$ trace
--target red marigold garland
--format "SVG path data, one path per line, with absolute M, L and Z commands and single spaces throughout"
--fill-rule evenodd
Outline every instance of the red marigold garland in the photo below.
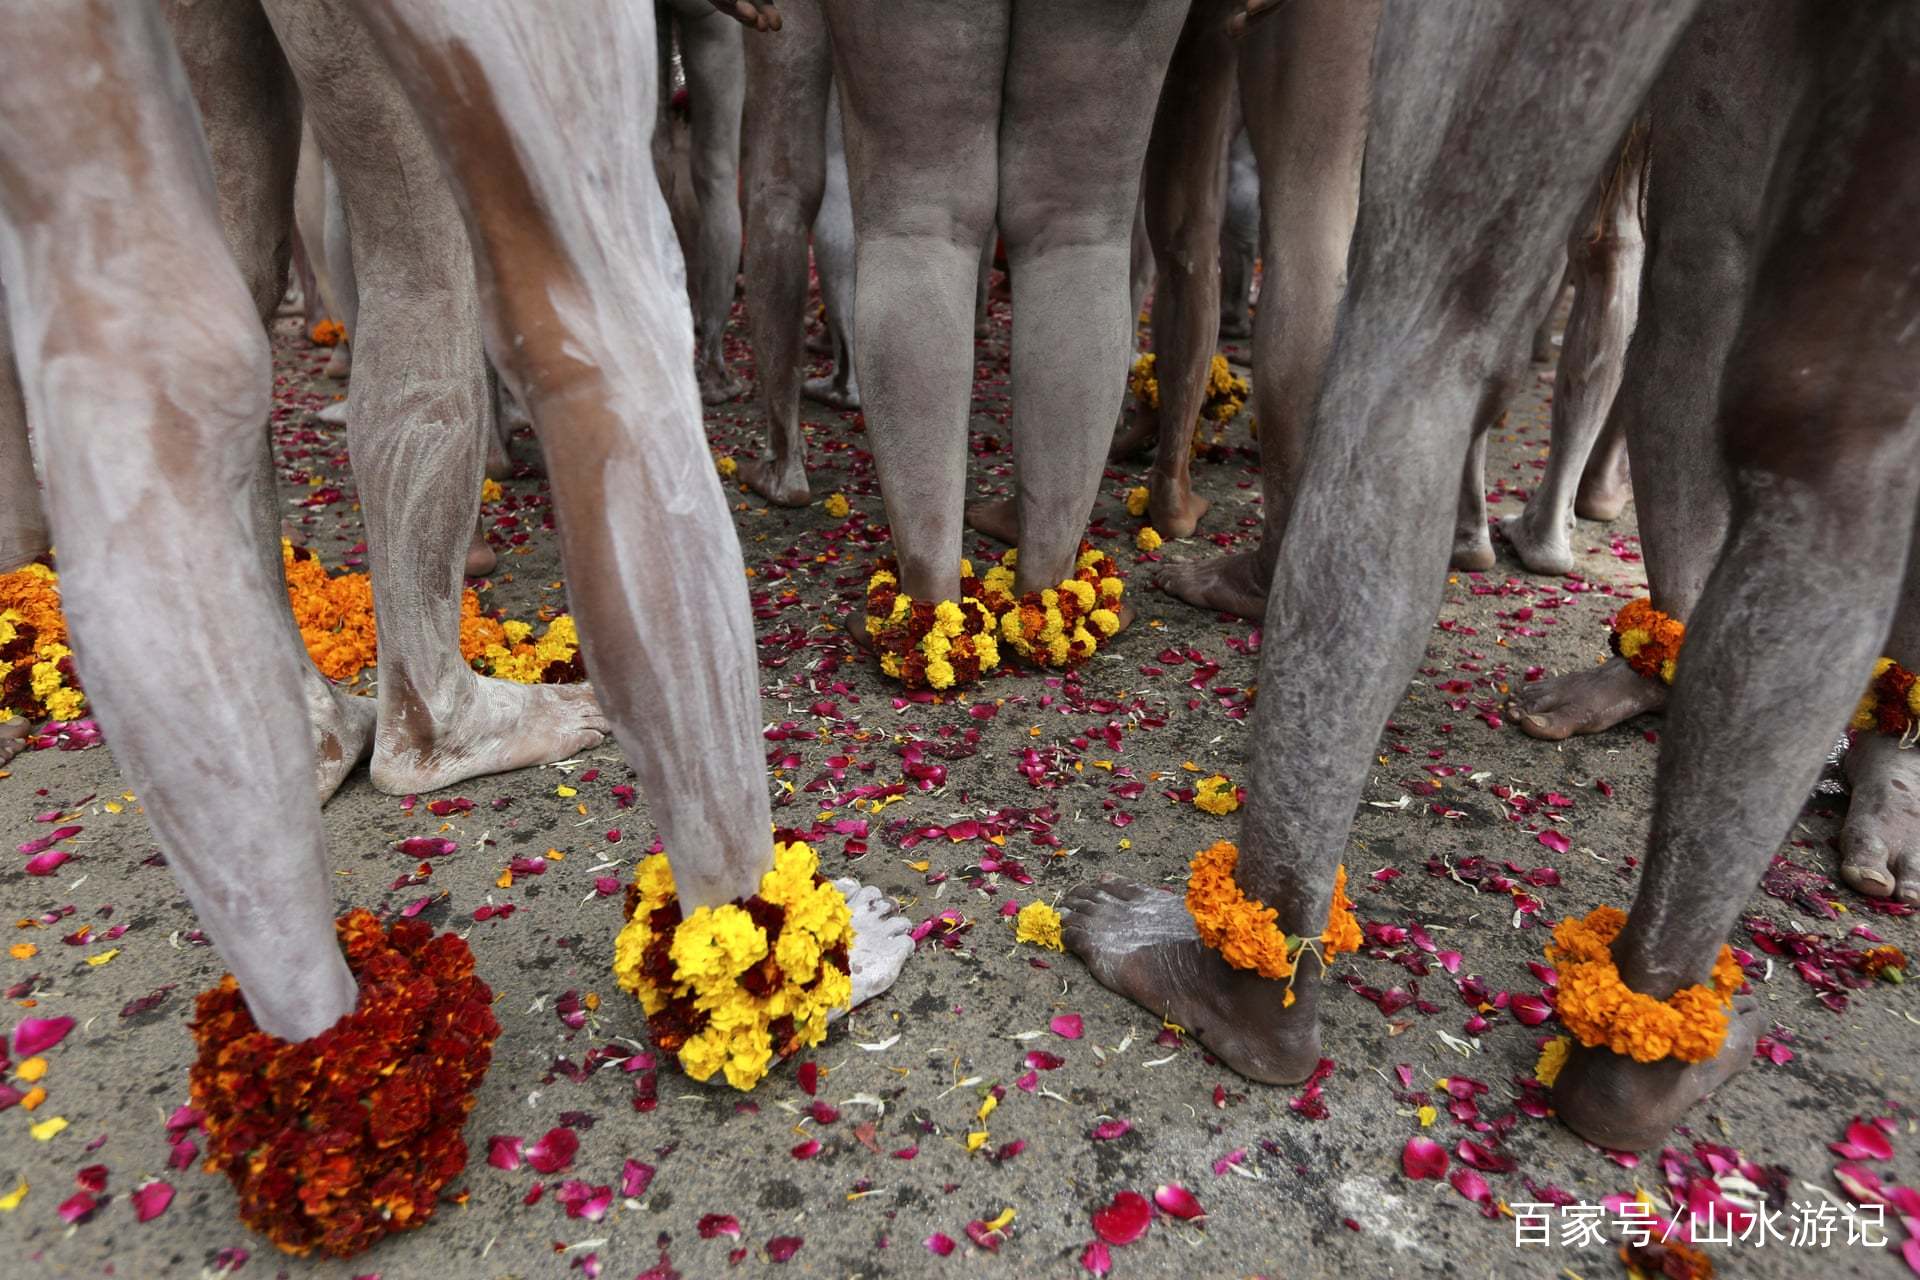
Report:
M 292 1044 L 258 1030 L 231 975 L 198 997 L 191 1029 L 199 1052 L 190 1074 L 192 1103 L 204 1113 L 208 1139 L 207 1171 L 226 1173 L 237 1194 L 241 1219 L 287 1253 L 303 1255 L 317 1248 L 339 1257 L 357 1253 L 386 1235 L 423 1226 L 435 1211 L 439 1191 L 463 1170 L 468 1153 L 461 1132 L 500 1029 L 491 1011 L 492 991 L 475 975 L 472 954 L 463 939 L 409 919 L 384 928 L 369 911 L 356 909 L 339 918 L 335 927 L 361 991 L 356 1009 L 312 1039 Z
M 899 590 L 896 561 L 889 557 L 879 562 L 868 583 L 866 630 L 880 656 L 882 670 L 911 689 L 943 690 L 972 684 L 999 665 L 1000 657 L 995 634 L 998 610 L 986 599 L 988 592 L 966 559 L 961 561 L 961 602 L 916 600 Z
M 1914 673 L 1889 658 L 1883 657 L 1876 662 L 1872 677 L 1851 721 L 1851 727 L 1858 731 L 1876 731 L 1909 741 L 1920 736 L 1920 686 Z
M 1639 674 L 1671 685 L 1686 629 L 1683 623 L 1652 607 L 1648 599 L 1635 599 L 1619 610 L 1614 619 L 1609 639 L 1610 647 Z
M 989 598 L 1006 597 L 1012 601 L 999 618 L 1003 638 L 1019 655 L 1036 664 L 1062 670 L 1077 667 L 1093 656 L 1121 627 L 1119 611 L 1125 586 L 1113 557 L 1082 541 L 1072 575 L 1055 588 L 1029 592 L 1014 598 L 1013 587 L 1018 550 L 1008 552 L 1002 563 L 989 571 L 982 583 Z

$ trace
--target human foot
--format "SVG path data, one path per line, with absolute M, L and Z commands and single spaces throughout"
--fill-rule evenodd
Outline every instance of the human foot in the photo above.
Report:
M 496 553 L 480 530 L 476 529 L 472 536 L 466 553 L 463 573 L 468 578 L 483 577 L 493 572 L 497 566 L 498 558 Z
M 317 799 L 322 805 L 329 801 L 353 770 L 371 754 L 374 740 L 377 709 L 374 699 L 354 695 L 328 682 L 315 671 L 307 681 L 306 700 L 314 747 Z
M 331 425 L 344 425 L 347 420 L 347 401 L 343 399 L 328 404 L 316 412 L 315 416 L 318 421 Z
M 1450 562 L 1451 567 L 1466 571 L 1481 572 L 1492 568 L 1495 563 L 1495 555 L 1489 527 L 1483 517 L 1458 523 L 1454 532 Z
M 1153 582 L 1161 590 L 1196 608 L 1227 613 L 1257 622 L 1264 618 L 1271 572 L 1256 550 L 1162 565 Z
M 0 723 L 0 766 L 4 766 L 24 749 L 31 727 L 26 718 L 14 717 Z
M 738 465 L 738 476 L 752 490 L 774 504 L 789 507 L 802 507 L 811 503 L 811 493 L 803 462 L 782 463 L 770 458 L 741 460 Z
M 1065 947 L 1084 962 L 1097 982 L 1167 1021 L 1183 1027 L 1226 1065 L 1248 1079 L 1271 1084 L 1296 1084 L 1312 1074 L 1320 1058 L 1319 1034 L 1310 1009 L 1291 1014 L 1283 1008 L 1284 992 L 1279 984 L 1231 967 L 1199 941 L 1182 897 L 1159 889 L 1121 880 L 1105 880 L 1075 887 L 1062 903 Z M 1318 980 L 1318 974 L 1301 974 L 1302 979 Z
M 853 916 L 854 939 L 849 958 L 852 993 L 849 1009 L 856 1007 L 892 987 L 915 946 L 909 934 L 912 923 L 895 909 L 896 903 L 873 886 L 863 886 L 850 877 L 833 881 L 845 896 Z M 830 1016 L 836 1019 L 847 1011 L 841 1009 Z
M 611 727 L 586 684 L 527 685 L 461 673 L 450 696 L 433 700 L 448 709 L 429 708 L 426 700 L 395 691 L 400 709 L 377 731 L 370 773 L 376 788 L 389 794 L 422 793 L 454 785 L 465 779 L 548 763 L 603 744 Z
M 1158 440 L 1158 411 L 1136 401 L 1129 408 L 1123 407 L 1109 451 L 1109 460 L 1118 461 L 1136 460 L 1150 453 Z
M 1635 672 L 1624 659 L 1615 656 L 1597 667 L 1518 686 L 1511 695 L 1516 722 L 1527 735 L 1550 741 L 1601 732 L 1640 714 L 1664 710 L 1669 693 L 1666 684 Z
M 1608 460 L 1595 459 L 1595 464 L 1586 469 L 1577 490 L 1574 510 L 1578 517 L 1609 523 L 1619 516 L 1632 493 L 1628 457 L 1624 450 L 1620 450 L 1615 458 Z
M 1638 1151 L 1658 1146 L 1690 1109 L 1748 1063 L 1752 1056 L 1761 1025 L 1760 1009 L 1751 998 L 1738 998 L 1729 1017 L 1729 1032 L 1719 1055 L 1705 1062 L 1690 1064 L 1671 1059 L 1645 1064 L 1603 1048 L 1587 1049 L 1575 1043 L 1553 1087 L 1553 1104 L 1562 1121 L 1575 1133 L 1609 1150 Z
M 802 385 L 803 394 L 808 398 L 838 410 L 849 411 L 861 409 L 861 401 L 857 382 L 850 380 L 843 384 L 836 375 L 805 379 Z
M 696 379 L 702 401 L 709 406 L 723 404 L 739 397 L 745 390 L 745 383 L 726 366 L 724 359 L 717 359 L 710 362 L 704 362 L 696 367 Z
M 1504 518 L 1502 522 L 1503 533 L 1527 568 L 1534 573 L 1551 576 L 1564 576 L 1572 572 L 1574 567 L 1570 523 L 1553 528 L 1541 528 L 1546 522 L 1535 515 L 1535 504 L 1531 503 L 1521 514 Z
M 976 531 L 1007 545 L 1017 545 L 1019 538 L 1018 507 L 1013 498 L 968 504 L 964 513 L 965 524 Z
M 1902 748 L 1898 739 L 1879 733 L 1861 733 L 1845 755 L 1844 767 L 1853 797 L 1841 839 L 1841 876 L 1852 888 L 1871 898 L 1897 897 L 1904 902 L 1920 906 L 1920 751 Z
M 335 345 L 323 372 L 323 376 L 340 380 L 346 380 L 351 376 L 352 360 L 348 343 L 343 342 Z
M 1187 474 L 1174 475 L 1163 472 L 1157 467 L 1148 473 L 1149 515 L 1153 528 L 1165 541 L 1190 537 L 1210 507 L 1210 501 L 1193 493 L 1190 478 Z

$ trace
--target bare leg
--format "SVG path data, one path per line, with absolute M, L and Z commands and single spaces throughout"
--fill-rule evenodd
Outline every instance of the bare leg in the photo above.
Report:
M 14 570 L 46 553 L 50 545 L 29 438 L 25 405 L 15 364 L 15 355 L 7 320 L 5 291 L 0 289 L 0 573 Z
M 1129 257 L 1129 283 L 1131 311 L 1128 352 L 1129 360 L 1133 359 L 1143 309 L 1154 286 L 1157 268 L 1146 218 L 1146 201 L 1144 193 L 1137 202 L 1130 234 Z M 1131 460 L 1145 456 L 1158 438 L 1158 415 L 1155 409 L 1130 397 L 1124 398 L 1116 423 L 1110 455 L 1115 460 Z
M 1326 923 L 1333 881 L 1380 730 L 1420 658 L 1444 581 L 1449 526 L 1478 390 L 1503 368 L 1560 236 L 1688 14 L 1688 5 L 1488 6 L 1390 2 L 1379 26 L 1370 134 L 1349 288 L 1269 601 L 1237 876 L 1247 894 L 1277 909 L 1276 924 L 1291 936 L 1316 936 Z M 1190 1028 L 1232 1067 L 1253 1079 L 1276 1082 L 1303 1079 L 1319 1059 L 1318 982 L 1297 982 L 1288 1008 L 1277 985 L 1231 967 L 1197 940 L 1177 895 L 1091 886 L 1071 895 L 1067 942 L 1102 983 Z
M 720 404 L 742 395 L 746 385 L 727 366 L 724 354 L 725 330 L 737 288 L 741 254 L 740 164 L 745 71 L 741 28 L 703 0 L 675 0 L 676 21 L 691 103 L 691 177 L 701 216 L 696 251 L 690 266 L 697 277 L 692 290 L 700 310 L 696 318 L 696 370 L 704 403 Z
M 803 321 L 808 285 L 808 230 L 820 208 L 825 177 L 825 128 L 834 61 L 819 0 L 791 0 L 782 7 L 781 31 L 746 42 L 745 157 L 748 231 L 745 268 L 748 319 L 761 401 L 767 418 L 767 456 L 740 461 L 740 478 L 769 501 L 797 507 L 811 501 L 805 471 L 806 443 L 799 414 Z
M 1575 296 L 1553 393 L 1551 446 L 1546 471 L 1523 512 L 1504 521 L 1504 533 L 1529 571 L 1562 576 L 1575 567 L 1571 542 L 1575 492 L 1619 386 L 1625 353 L 1637 320 L 1644 249 L 1644 202 L 1647 171 L 1647 136 L 1644 122 L 1637 121 L 1620 153 L 1597 185 L 1593 213 L 1568 236 L 1567 257 Z
M 345 380 L 351 373 L 351 345 L 358 328 L 359 293 L 343 196 L 335 172 L 322 155 L 322 195 L 324 203 L 324 250 L 334 291 L 330 296 L 330 303 L 348 335 L 334 347 L 325 372 L 328 377 Z
M 1909 904 L 1920 905 L 1920 752 L 1883 733 L 1857 733 L 1844 761 L 1853 797 L 1841 839 L 1841 876 L 1851 887 L 1872 898 L 1896 897 Z M 1885 652 L 1909 670 L 1920 670 L 1920 556 L 1910 552 L 1900 606 Z
M 1373 46 L 1381 6 L 1369 0 L 1300 0 L 1249 29 L 1241 48 L 1241 85 L 1248 130 L 1260 168 L 1263 301 L 1255 316 L 1253 398 L 1260 435 L 1264 520 L 1258 549 L 1164 565 L 1155 581 L 1161 589 L 1196 607 L 1257 619 L 1265 614 L 1267 594 L 1307 446 L 1307 427 L 1333 338 L 1359 196 Z
M 1148 477 L 1150 523 L 1164 539 L 1190 537 L 1210 504 L 1192 491 L 1190 470 L 1192 441 L 1220 325 L 1220 229 L 1225 210 L 1227 156 L 1235 90 L 1235 42 L 1227 30 L 1233 0 L 1198 0 L 1189 10 L 1163 83 L 1140 185 L 1145 200 L 1147 227 L 1155 255 L 1157 284 L 1152 337 L 1159 393 L 1158 448 Z
M 1228 179 L 1225 211 L 1221 231 L 1221 313 L 1219 336 L 1222 340 L 1245 340 L 1253 335 L 1249 307 L 1259 232 L 1259 178 L 1251 143 L 1243 123 L 1234 128 L 1228 159 Z M 1235 121 L 1239 121 L 1239 99 L 1235 95 Z
M 1553 274 L 1554 285 L 1546 307 L 1534 332 L 1531 349 L 1533 362 L 1541 364 L 1551 363 L 1554 357 L 1554 327 L 1561 300 L 1571 286 L 1570 267 L 1563 258 L 1559 267 Z
M 974 335 L 976 339 L 987 338 L 991 333 L 988 309 L 997 236 L 991 231 L 983 241 L 976 286 Z
M 294 206 L 295 268 L 299 271 L 307 308 L 306 323 L 309 330 L 323 320 L 341 321 L 333 301 L 334 289 L 325 247 L 326 201 L 322 154 L 310 127 L 302 125 L 296 172 Z
M 1495 560 L 1488 521 L 1484 470 L 1488 434 L 1504 417 L 1513 392 L 1514 378 L 1496 377 L 1487 380 L 1472 420 L 1474 427 L 1462 470 L 1450 561 L 1451 567 L 1471 571 L 1483 571 L 1492 568 Z
M 62 554 L 62 602 L 117 764 L 140 794 L 157 841 L 264 1031 L 298 1041 L 325 1029 L 354 1006 L 357 988 L 337 947 L 309 733 L 299 698 L 299 653 L 284 642 L 285 595 L 264 569 L 247 497 L 269 404 L 270 358 L 259 315 L 220 232 L 212 174 L 184 73 L 155 8 L 52 6 L 16 11 L 0 51 L 0 257 L 27 399 L 46 450 L 49 512 Z M 151 321 L 154 298 L 180 302 L 167 324 Z
M 585 685 L 520 685 L 479 677 L 462 660 L 458 639 L 463 566 L 476 522 L 489 423 L 474 265 L 456 205 L 418 122 L 366 33 L 341 0 L 271 0 L 267 7 L 302 86 L 317 134 L 335 167 L 352 223 L 360 293 L 358 368 L 352 383 L 349 441 L 365 513 L 380 646 L 379 713 L 371 770 L 375 787 L 396 795 L 432 790 L 470 778 L 566 757 L 601 743 L 607 723 Z
M 1582 519 L 1610 522 L 1618 517 L 1632 493 L 1629 463 L 1627 455 L 1624 422 L 1609 413 L 1601 434 L 1588 458 L 1574 500 L 1574 513 Z
M 1920 137 L 1910 127 L 1920 109 L 1920 20 L 1902 6 L 1865 6 L 1846 11 L 1846 21 L 1805 24 L 1803 38 L 1824 43 L 1819 89 L 1806 100 L 1768 195 L 1774 226 L 1727 369 L 1720 417 L 1722 447 L 1733 478 L 1733 514 L 1726 545 L 1691 620 L 1662 748 L 1647 859 L 1629 918 L 1613 949 L 1626 987 L 1662 1000 L 1686 985 L 1704 983 L 1746 900 L 1795 820 L 1827 750 L 1855 704 L 1899 601 L 1901 579 L 1886 570 L 1908 557 L 1920 480 L 1920 365 L 1912 359 L 1911 336 L 1920 326 L 1920 296 L 1910 286 L 1920 262 L 1910 232 L 1920 214 Z M 1575 1132 L 1611 1148 L 1656 1146 L 1693 1103 L 1750 1060 L 1760 1013 L 1740 1011 L 1719 1057 L 1692 1067 L 1575 1048 L 1555 1087 L 1555 1109 Z
M 813 251 L 835 366 L 832 375 L 804 382 L 804 395 L 840 410 L 860 409 L 858 381 L 853 369 L 852 346 L 855 258 L 853 221 L 842 123 L 836 94 L 830 93 L 825 129 L 825 182 L 819 212 L 813 223 Z
M 828 0 L 825 6 L 843 112 L 857 243 L 855 360 L 905 593 L 929 601 L 958 599 L 967 416 L 973 376 L 973 306 L 981 248 L 993 225 L 1000 179 L 1001 84 L 1011 21 L 1004 2 L 961 13 L 935 0 Z
M 1751 6 L 1736 0 L 1707 0 L 1664 69 L 1650 99 L 1651 148 L 1657 153 L 1648 181 L 1647 254 L 1642 307 L 1609 418 L 1619 420 L 1628 445 L 1652 604 L 1683 621 L 1689 617 L 1718 555 L 1728 521 L 1729 483 L 1716 435 L 1719 377 L 1739 326 L 1760 227 L 1762 197 L 1779 143 L 1808 75 L 1809 58 L 1796 44 L 1803 11 L 1796 5 Z M 1639 675 L 1615 657 L 1598 666 L 1520 686 L 1515 695 L 1516 724 L 1531 736 L 1552 740 L 1603 730 L 1666 704 L 1667 686 Z

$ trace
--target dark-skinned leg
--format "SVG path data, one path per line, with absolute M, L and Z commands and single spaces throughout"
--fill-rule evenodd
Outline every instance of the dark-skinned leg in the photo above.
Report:
M 824 128 L 832 78 L 832 54 L 820 0 L 792 0 L 782 7 L 782 29 L 775 35 L 747 34 L 743 156 L 748 230 L 745 258 L 746 309 L 761 404 L 766 415 L 767 454 L 761 458 L 740 460 L 740 477 L 758 494 L 779 505 L 804 506 L 811 498 L 806 476 L 806 442 L 799 414 L 803 321 L 808 289 L 808 234 L 821 205 L 825 176 Z
M 4 288 L 0 288 L 0 573 L 12 571 L 47 553 L 50 543 L 27 427 L 26 411 L 7 320 Z
M 1774 226 L 1722 384 L 1721 441 L 1734 486 L 1728 540 L 1691 620 L 1662 744 L 1653 821 L 1639 890 L 1613 952 L 1626 987 L 1657 999 L 1710 979 L 1712 965 L 1770 859 L 1787 836 L 1829 748 L 1859 697 L 1899 601 L 1920 489 L 1920 364 L 1912 359 L 1911 336 L 1920 326 L 1920 296 L 1910 285 L 1920 263 L 1911 234 L 1920 212 L 1920 32 L 1920 16 L 1901 5 L 1862 5 L 1808 33 L 1825 45 L 1818 83 L 1768 195 Z M 1690 1106 L 1750 1060 L 1760 1011 L 1737 1008 L 1724 1049 L 1710 1061 L 1640 1063 L 1604 1050 L 1575 1049 L 1555 1086 L 1555 1107 L 1575 1132 L 1612 1149 L 1642 1149 L 1659 1144 Z
M 1717 438 L 1719 379 L 1739 326 L 1757 252 L 1763 197 L 1787 123 L 1807 83 L 1811 59 L 1798 42 L 1804 8 L 1797 4 L 1753 6 L 1740 0 L 1706 0 L 1657 82 L 1650 99 L 1650 146 L 1658 154 L 1647 183 L 1647 253 L 1641 310 L 1609 419 L 1619 421 L 1627 446 L 1652 604 L 1683 621 L 1689 617 L 1718 555 L 1728 521 L 1729 485 Z M 1642 677 L 1617 657 L 1593 667 L 1519 686 L 1514 695 L 1515 720 L 1523 732 L 1549 741 L 1603 730 L 1666 704 L 1666 685 Z
M 1221 228 L 1221 312 L 1219 339 L 1239 341 L 1251 338 L 1252 326 L 1249 308 L 1259 236 L 1259 184 L 1257 166 L 1239 109 L 1240 103 L 1236 93 L 1232 142 L 1229 150 L 1226 205 Z
M 1585 191 L 1640 100 L 1691 6 L 1644 4 L 1583 8 L 1417 3 L 1389 3 L 1380 21 L 1370 130 L 1349 287 L 1312 423 L 1311 442 L 1269 598 L 1236 879 L 1245 893 L 1277 910 L 1277 926 L 1293 937 L 1318 935 L 1326 923 L 1335 875 L 1381 729 L 1419 660 L 1441 593 L 1459 475 L 1480 387 L 1502 368 L 1534 317 L 1527 310 Z M 1319 1060 L 1318 981 L 1297 982 L 1288 1008 L 1278 984 L 1232 968 L 1198 941 L 1181 897 L 1148 889 L 1092 885 L 1070 894 L 1067 943 L 1103 984 L 1189 1028 L 1232 1068 L 1257 1081 L 1284 1082 L 1304 1078 Z
M 1164 565 L 1155 579 L 1160 589 L 1198 608 L 1261 619 L 1307 445 L 1307 425 L 1319 388 L 1347 275 L 1348 253 L 1358 202 L 1375 31 L 1381 6 L 1372 0 L 1298 0 L 1249 28 L 1241 48 L 1241 89 L 1248 131 L 1260 168 L 1262 297 L 1254 322 L 1253 403 L 1260 434 L 1263 523 L 1257 548 Z
M 825 130 L 825 180 L 819 211 L 813 222 L 812 241 L 827 336 L 834 362 L 832 374 L 803 383 L 803 395 L 839 410 L 856 410 L 861 407 L 858 383 L 853 367 L 853 309 L 856 277 L 854 232 L 843 129 L 836 95 L 830 89 Z

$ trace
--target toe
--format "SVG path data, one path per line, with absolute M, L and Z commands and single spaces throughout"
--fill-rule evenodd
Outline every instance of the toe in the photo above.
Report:
M 1910 853 L 1899 860 L 1897 872 L 1897 896 L 1903 902 L 1909 905 L 1920 905 L 1920 854 Z
M 1851 826 L 1843 834 L 1843 861 L 1840 869 L 1843 880 L 1857 891 L 1869 897 L 1886 898 L 1892 895 L 1896 886 L 1895 877 L 1890 873 L 1888 851 L 1884 841 L 1871 834 L 1856 833 Z

